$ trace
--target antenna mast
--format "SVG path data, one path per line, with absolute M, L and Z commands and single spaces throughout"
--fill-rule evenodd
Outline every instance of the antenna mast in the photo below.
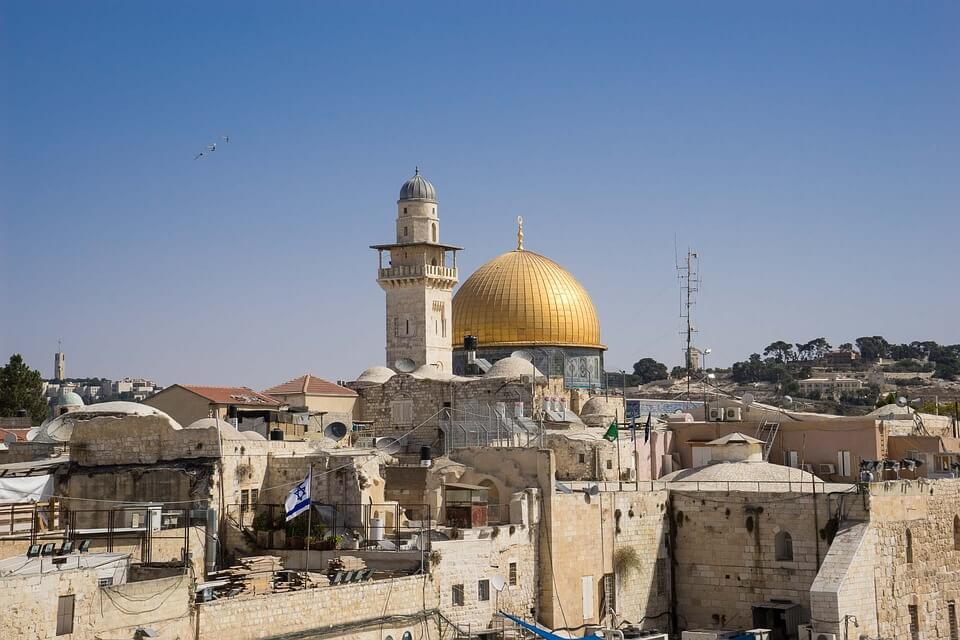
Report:
M 676 267 L 682 295 L 680 316 L 681 322 L 685 325 L 680 334 L 685 340 L 685 349 L 684 360 L 687 371 L 687 397 L 689 400 L 691 380 L 694 366 L 692 355 L 693 343 L 693 335 L 697 330 L 692 320 L 692 309 L 695 303 L 695 295 L 699 290 L 700 283 L 699 262 L 699 255 L 688 248 L 684 263 L 677 262 Z

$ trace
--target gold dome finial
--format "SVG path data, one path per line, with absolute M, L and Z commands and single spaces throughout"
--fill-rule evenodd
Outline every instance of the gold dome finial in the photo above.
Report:
M 518 228 L 517 237 L 517 250 L 522 252 L 523 248 L 523 240 L 524 236 L 523 231 L 523 220 L 522 216 L 518 216 L 517 219 Z

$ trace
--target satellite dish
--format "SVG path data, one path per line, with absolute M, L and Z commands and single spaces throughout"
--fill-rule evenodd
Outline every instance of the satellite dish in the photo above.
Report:
M 394 368 L 399 372 L 404 373 L 408 373 L 413 372 L 416 368 L 416 364 L 412 359 L 408 358 L 401 358 L 396 360 L 394 364 Z
M 788 406 L 793 404 L 793 399 L 790 395 L 786 395 L 784 396 L 783 397 L 783 404 Z
M 567 485 L 562 483 L 558 481 L 555 486 L 557 490 L 561 493 L 566 494 L 572 494 L 573 492 L 572 488 Z
M 907 399 L 905 397 L 901 396 L 897 398 L 896 402 L 897 406 L 902 407 L 906 407 L 908 403 Z
M 511 357 L 519 358 L 525 360 L 529 362 L 533 362 L 533 354 L 527 351 L 523 350 L 516 350 L 511 353 Z
M 498 592 L 502 592 L 506 585 L 506 580 L 503 576 L 495 575 L 490 578 L 490 585 Z
M 14 443 L 18 440 L 16 434 L 8 432 L 4 436 L 3 440 L 4 444 L 9 445 Z
M 591 496 L 596 496 L 600 493 L 600 489 L 598 485 L 592 483 L 584 492 Z
M 394 455 L 400 451 L 402 447 L 400 441 L 395 438 L 385 437 L 381 438 L 378 438 L 375 444 L 375 448 L 390 455 Z
M 348 432 L 347 426 L 341 422 L 331 422 L 324 430 L 324 436 L 329 440 L 336 442 L 342 440 L 347 436 Z
M 40 427 L 34 427 L 29 429 L 26 435 L 27 442 L 34 440 L 40 431 Z
M 753 394 L 749 392 L 744 393 L 741 399 L 743 405 L 747 407 L 751 406 L 755 402 L 755 398 Z

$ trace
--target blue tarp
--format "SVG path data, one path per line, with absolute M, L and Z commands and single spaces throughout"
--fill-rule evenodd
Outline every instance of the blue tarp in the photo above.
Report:
M 557 635 L 544 629 L 539 628 L 535 625 L 526 622 L 521 619 L 501 611 L 499 614 L 511 620 L 520 626 L 530 631 L 545 640 L 570 640 L 569 638 Z

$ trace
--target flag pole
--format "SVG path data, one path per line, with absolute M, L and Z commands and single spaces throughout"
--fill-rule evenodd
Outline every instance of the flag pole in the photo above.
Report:
M 631 417 L 631 430 L 633 441 L 634 456 L 635 486 L 637 491 L 639 491 L 639 460 L 636 429 L 636 416 Z
M 616 443 L 617 457 L 618 486 L 618 490 L 622 491 L 622 479 L 621 460 L 621 456 L 619 442 L 620 439 L 619 434 L 619 429 L 617 429 L 616 438 L 615 445 Z
M 305 551 L 304 584 L 306 590 L 308 581 L 312 524 L 312 478 L 313 462 L 310 461 L 308 475 L 309 480 L 308 491 L 308 517 L 307 532 L 305 538 Z

